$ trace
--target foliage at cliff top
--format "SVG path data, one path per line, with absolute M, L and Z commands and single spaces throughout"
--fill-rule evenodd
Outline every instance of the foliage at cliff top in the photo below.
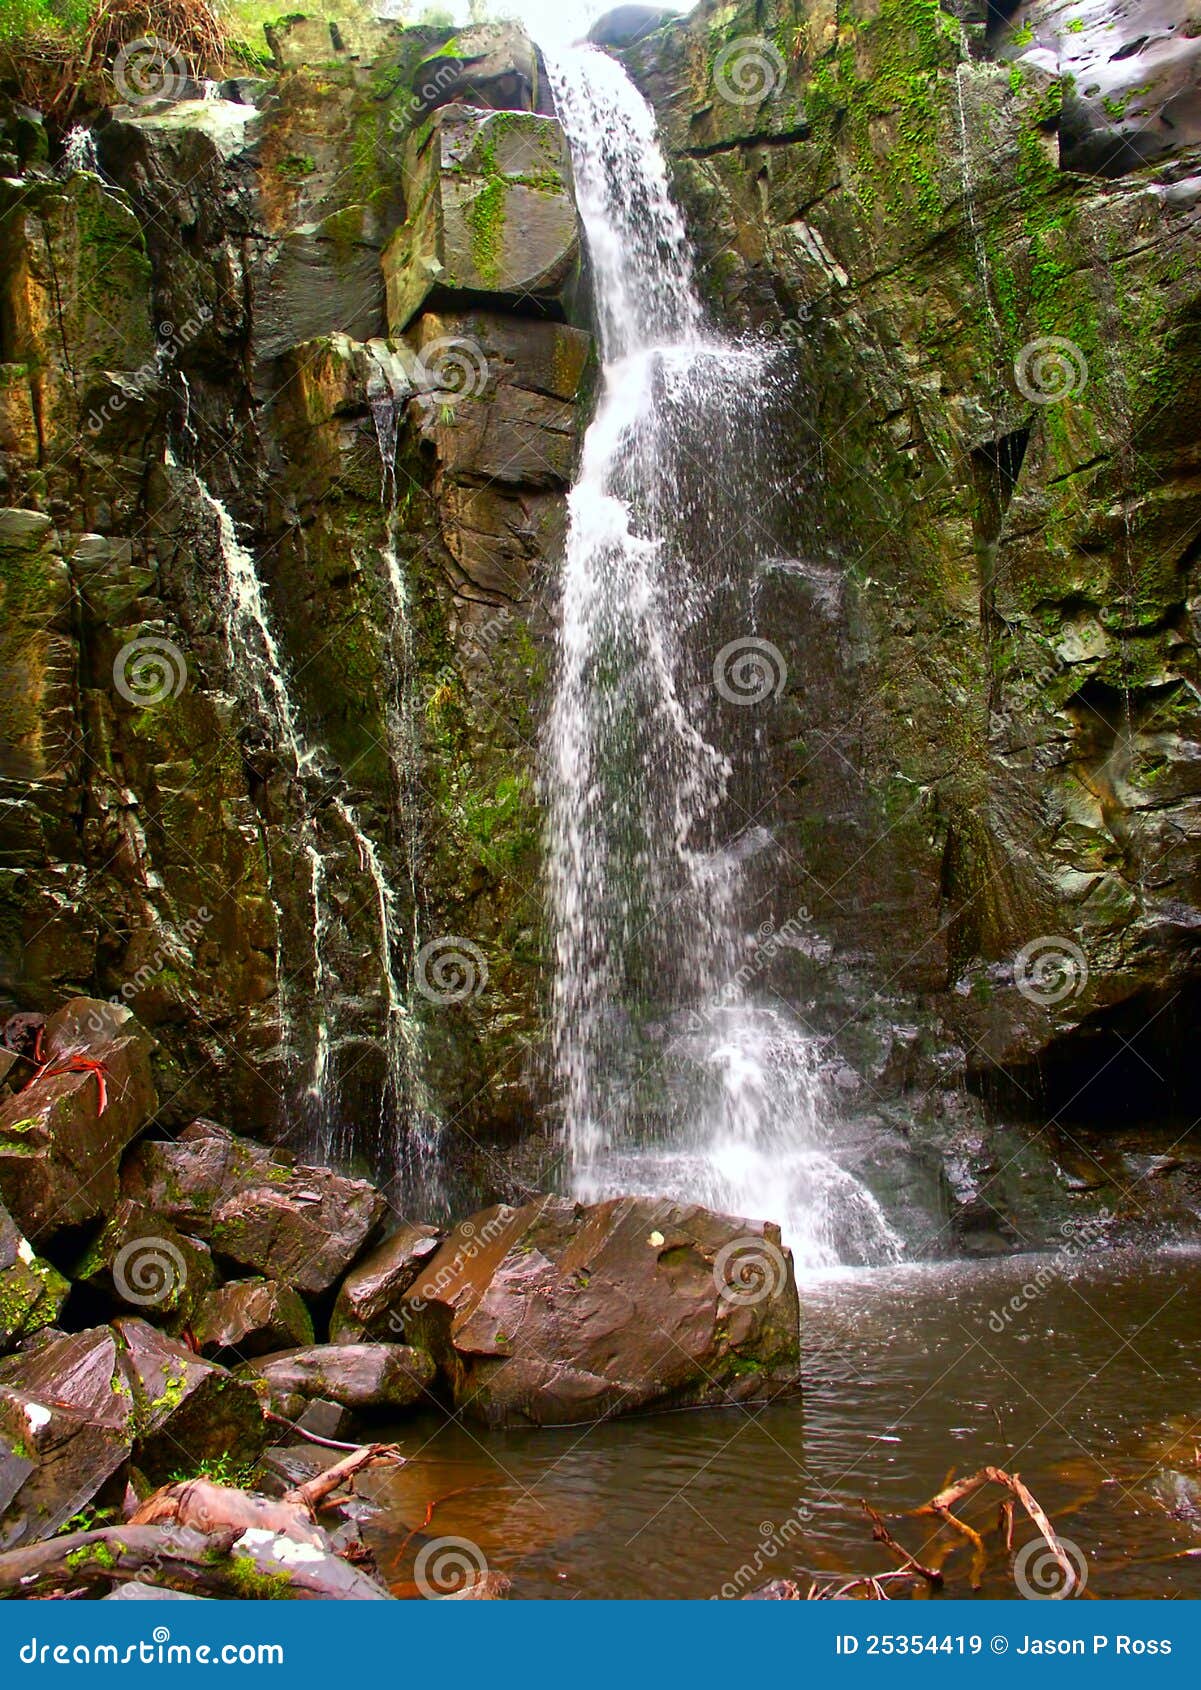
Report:
M 192 75 L 203 75 L 221 67 L 231 54 L 230 26 L 211 0 L 8 0 L 0 17 L 0 77 L 14 85 L 20 97 L 58 119 L 112 99 L 111 72 L 122 50 L 137 42 L 153 41 Z

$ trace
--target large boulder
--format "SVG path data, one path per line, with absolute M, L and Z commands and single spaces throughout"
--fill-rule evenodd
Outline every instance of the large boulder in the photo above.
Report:
M 33 1333 L 55 1321 L 69 1293 L 69 1284 L 52 1266 L 38 1258 L 4 1207 L 0 1204 L 0 1355 Z
M 442 1236 L 434 1227 L 406 1222 L 388 1239 L 354 1268 L 342 1283 L 330 1321 L 330 1336 L 333 1344 L 352 1343 L 364 1338 L 384 1337 L 395 1331 L 393 1312 L 400 1298 L 413 1282 L 425 1261 L 438 1249 Z
M 538 61 L 534 44 L 520 25 L 506 20 L 466 28 L 424 57 L 417 66 L 412 81 L 414 100 L 422 113 L 454 102 L 476 107 L 531 112 L 538 103 Z
M 999 42 L 1000 55 L 1021 67 L 1053 72 L 1064 81 L 1064 100 L 1060 128 L 1061 159 L 1066 169 L 1118 177 L 1201 141 L 1201 23 L 1194 0 L 1115 0 L 1082 8 L 1066 7 L 1051 0 L 1022 0 L 1010 13 Z
M 312 1345 L 314 1336 L 312 1318 L 302 1298 L 292 1287 L 261 1277 L 229 1282 L 204 1296 L 192 1324 L 192 1333 L 202 1353 L 234 1350 L 242 1357 L 271 1353 L 292 1346 Z
M 680 14 L 678 8 L 665 8 L 634 4 L 619 5 L 604 14 L 589 28 L 587 39 L 592 44 L 619 49 L 630 47 L 661 28 Z
M 7 1452 L 0 1461 L 0 1547 L 50 1535 L 95 1499 L 131 1457 L 151 1482 L 162 1482 L 178 1469 L 195 1467 L 208 1457 L 245 1461 L 259 1454 L 267 1435 L 256 1390 L 136 1318 L 68 1335 L 47 1336 L 28 1349 L 0 1363 L 0 1441 Z
M 117 1200 L 119 1160 L 126 1147 L 155 1111 L 157 1101 L 150 1060 L 153 1041 L 124 1006 L 76 997 L 47 1020 L 42 1055 L 51 1066 L 17 1095 L 0 1098 L 0 1195 L 25 1233 L 35 1242 L 110 1210 Z
M 319 1292 L 333 1284 L 355 1260 L 382 1217 L 386 1201 L 368 1182 L 346 1178 L 327 1168 L 294 1164 L 286 1155 L 243 1140 L 212 1122 L 199 1120 L 186 1127 L 176 1141 L 143 1143 L 129 1158 L 122 1173 L 122 1192 L 210 1243 L 215 1252 L 239 1264 L 291 1284 L 302 1291 Z
M 586 390 L 592 343 L 590 335 L 568 326 L 474 310 L 455 314 L 424 313 L 408 335 L 428 384 L 420 432 L 437 453 L 441 469 L 440 518 L 454 584 L 466 599 L 505 603 L 523 600 L 560 544 L 565 527 L 563 492 L 570 484 L 578 446 L 578 402 Z
M 531 307 L 561 317 L 570 309 L 578 279 L 581 252 L 566 141 L 557 119 L 531 113 L 485 113 L 467 106 L 443 107 L 409 142 L 404 159 L 408 220 L 388 244 L 383 256 L 390 332 L 401 333 L 429 298 L 464 301 L 487 294 L 528 311 Z
M 790 1253 L 781 1246 L 779 1228 L 653 1198 L 620 1198 L 589 1206 L 550 1196 L 521 1207 L 488 1209 L 457 1227 L 400 1300 L 408 1338 L 429 1348 L 450 1379 L 458 1409 L 489 1424 L 565 1424 L 660 1407 L 766 1400 L 799 1388 L 799 1310 Z
M 268 1355 L 246 1364 L 241 1374 L 265 1380 L 274 1399 L 288 1409 L 298 1406 L 291 1399 L 321 1399 L 354 1409 L 410 1407 L 421 1399 L 435 1380 L 435 1366 L 428 1354 L 404 1344 L 364 1343 L 320 1345 Z
M 205 1244 L 179 1232 L 156 1212 L 129 1198 L 120 1199 L 101 1231 L 76 1264 L 71 1277 L 106 1293 L 114 1302 L 128 1309 L 154 1309 L 160 1318 L 186 1319 L 213 1281 L 212 1255 Z

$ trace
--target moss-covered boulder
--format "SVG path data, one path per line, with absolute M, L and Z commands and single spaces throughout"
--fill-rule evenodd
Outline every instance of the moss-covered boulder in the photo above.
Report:
M 73 1267 L 72 1278 L 107 1296 L 120 1308 L 145 1311 L 148 1318 L 177 1325 L 186 1324 L 215 1278 L 209 1248 L 200 1241 L 180 1233 L 162 1215 L 131 1199 L 121 1198 L 105 1221 L 102 1229 Z
M 70 1518 L 110 1492 L 131 1457 L 152 1482 L 162 1482 L 182 1466 L 189 1469 L 223 1457 L 237 1464 L 256 1457 L 267 1438 L 257 1391 L 137 1318 L 68 1335 L 52 1335 L 0 1363 L 0 1440 L 9 1447 L 0 1494 L 0 1541 L 5 1547 L 54 1534 Z
M 36 1255 L 4 1207 L 0 1204 L 0 1354 L 5 1353 L 42 1328 L 53 1325 L 64 1305 L 70 1289 L 68 1281 L 51 1266 Z
M 46 1065 L 20 1093 L 0 1099 L 0 1195 L 26 1233 L 36 1241 L 105 1213 L 117 1200 L 119 1160 L 126 1146 L 147 1123 L 157 1103 L 151 1067 L 152 1040 L 126 1008 L 86 998 L 73 999 L 46 1023 L 43 1053 Z
M 272 1153 L 207 1121 L 196 1121 L 173 1142 L 153 1141 L 138 1146 L 122 1169 L 122 1192 L 210 1243 L 215 1254 L 308 1291 L 323 1291 L 343 1274 L 370 1239 L 385 1211 L 384 1197 L 366 1181 L 346 1178 L 327 1168 L 297 1164 L 284 1153 Z
M 569 312 L 577 284 L 580 254 L 577 217 L 571 190 L 569 157 L 561 128 L 556 118 L 516 112 L 483 113 L 465 105 L 441 108 L 409 143 L 404 160 L 408 219 L 389 244 L 383 258 L 391 333 L 401 333 L 426 303 L 489 295 L 527 310 L 531 308 L 562 316 Z
M 472 26 L 456 33 L 418 61 L 412 79 L 414 100 L 422 114 L 453 102 L 475 107 L 520 111 L 534 110 L 539 104 L 539 68 L 537 48 L 519 24 L 501 20 Z
M 403 1222 L 396 1232 L 353 1268 L 340 1287 L 330 1322 L 330 1341 L 336 1344 L 357 1342 L 362 1339 L 395 1336 L 400 1327 L 394 1309 L 419 1272 L 424 1262 L 438 1249 L 442 1236 L 435 1227 Z
M 235 1352 L 239 1358 L 269 1353 L 296 1346 L 312 1345 L 314 1337 L 312 1317 L 302 1297 L 291 1286 L 262 1276 L 228 1282 L 204 1295 L 190 1325 L 192 1333 L 201 1353 Z
M 320 1399 L 358 1410 L 412 1407 L 426 1396 L 435 1378 L 435 1366 L 428 1353 L 403 1343 L 360 1343 L 323 1345 L 264 1355 L 239 1370 L 243 1376 L 265 1381 L 273 1399 L 287 1416 L 303 1407 L 303 1399 Z

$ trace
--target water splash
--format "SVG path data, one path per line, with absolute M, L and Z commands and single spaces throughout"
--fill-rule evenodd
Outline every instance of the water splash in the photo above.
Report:
M 758 846 L 759 725 L 715 686 L 715 652 L 732 629 L 754 637 L 759 564 L 786 549 L 785 494 L 773 468 L 783 457 L 773 431 L 787 397 L 777 353 L 718 340 L 706 331 L 682 219 L 672 200 L 651 111 L 616 62 L 592 48 L 548 56 L 548 75 L 570 145 L 577 198 L 592 262 L 603 370 L 602 391 L 569 505 L 555 692 L 547 730 L 548 876 L 554 934 L 553 1051 L 576 1187 L 584 1195 L 656 1190 L 782 1225 L 803 1266 L 895 1258 L 900 1246 L 873 1195 L 840 1158 L 816 1042 L 789 1010 L 755 999 L 745 862 Z

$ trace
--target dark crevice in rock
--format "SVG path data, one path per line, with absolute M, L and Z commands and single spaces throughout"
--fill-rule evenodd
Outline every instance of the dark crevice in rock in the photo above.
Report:
M 812 127 L 806 123 L 792 128 L 768 134 L 746 136 L 683 148 L 680 155 L 691 158 L 700 159 L 727 153 L 738 153 L 808 141 L 812 135 Z
M 1174 1118 L 1194 1118 L 1201 1110 L 1201 1069 L 1195 1061 L 1196 1028 L 1201 1009 L 1201 986 L 1194 982 L 1181 987 L 1151 986 L 1114 1007 L 1099 1011 L 1045 1047 L 1035 1063 L 1015 1068 L 978 1087 L 1014 1113 L 1042 1124 L 1115 1128 Z M 1201 961 L 1201 911 L 1178 911 L 1176 924 L 1165 932 L 1187 961 Z

